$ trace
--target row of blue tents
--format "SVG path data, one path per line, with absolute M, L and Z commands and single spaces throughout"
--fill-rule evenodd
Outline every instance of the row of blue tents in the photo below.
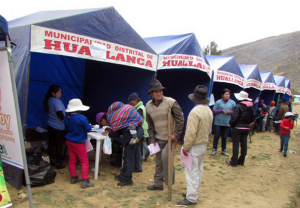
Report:
M 267 105 L 273 100 L 285 98 L 289 100 L 291 93 L 290 80 L 282 76 L 274 76 L 271 71 L 259 71 L 258 65 L 240 65 L 233 56 L 206 56 L 193 33 L 180 35 L 146 38 L 142 38 L 121 16 L 112 6 L 107 8 L 64 11 L 54 11 L 40 12 L 8 22 L 9 34 L 12 42 L 16 44 L 12 51 L 14 63 L 14 72 L 16 79 L 21 117 L 26 127 L 47 126 L 47 119 L 43 109 L 42 103 L 46 91 L 51 84 L 59 84 L 62 88 L 62 100 L 66 106 L 71 98 L 81 98 L 84 104 L 92 108 L 85 114 L 91 123 L 95 123 L 95 115 L 100 111 L 106 111 L 109 105 L 115 101 L 127 102 L 128 95 L 136 91 L 144 102 L 148 101 L 150 97 L 148 93 L 150 81 L 156 77 L 167 89 L 164 94 L 176 99 L 183 110 L 185 119 L 194 105 L 188 98 L 188 94 L 192 93 L 197 85 L 205 85 L 209 90 L 209 96 L 214 100 L 220 99 L 222 89 L 227 88 L 234 93 L 244 90 L 248 92 L 251 98 L 255 101 L 262 97 Z

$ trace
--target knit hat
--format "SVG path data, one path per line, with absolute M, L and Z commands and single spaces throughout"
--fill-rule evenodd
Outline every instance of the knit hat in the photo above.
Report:
M 139 97 L 138 93 L 134 92 L 135 93 L 130 94 L 128 98 L 128 102 L 130 105 L 131 101 L 138 99 Z
M 275 106 L 275 101 L 271 101 L 270 104 L 270 106 Z
M 96 122 L 100 125 L 101 120 L 103 116 L 105 113 L 103 112 L 99 112 L 96 116 Z

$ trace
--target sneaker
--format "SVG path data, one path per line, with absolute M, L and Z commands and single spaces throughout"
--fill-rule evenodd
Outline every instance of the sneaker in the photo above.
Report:
M 121 182 L 116 185 L 123 187 L 124 186 L 133 185 L 133 181 L 131 180 L 132 181 L 128 181 L 122 180 Z
M 229 155 L 226 151 L 222 151 L 222 153 L 221 154 L 225 156 L 229 156 Z
M 189 201 L 189 200 L 185 198 L 186 199 L 180 200 L 179 201 L 178 199 L 177 204 L 182 205 L 195 205 L 198 203 L 196 202 L 194 203 Z
M 233 167 L 237 167 L 237 165 L 232 164 L 231 161 L 226 161 L 227 164 Z
M 163 186 L 159 186 L 149 185 L 148 187 L 147 185 L 147 190 L 162 190 L 165 188 Z
M 123 180 L 122 179 L 120 175 L 116 175 L 114 178 L 115 180 L 119 181 Z
M 211 154 L 212 155 L 216 155 L 217 151 L 218 150 L 214 149 L 213 150 Z
M 283 154 L 284 157 L 287 157 L 287 154 Z
M 71 177 L 71 182 L 69 183 L 74 184 L 80 182 L 81 182 L 81 178 L 80 180 L 78 176 L 75 177 Z

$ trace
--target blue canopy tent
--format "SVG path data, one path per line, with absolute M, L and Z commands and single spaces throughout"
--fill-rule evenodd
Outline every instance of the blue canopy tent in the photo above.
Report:
M 263 99 L 265 104 L 267 105 L 271 104 L 269 103 L 274 100 L 274 98 L 276 91 L 276 84 L 274 78 L 274 77 L 271 71 L 260 71 L 260 75 L 263 83 L 262 88 L 261 95 L 260 93 L 260 98 Z
M 213 78 L 212 94 L 213 94 L 215 101 L 222 98 L 221 92 L 224 88 L 228 88 L 231 92 L 231 99 L 237 102 L 236 98 L 234 97 L 233 93 L 239 93 L 244 87 L 244 77 L 242 72 L 234 56 L 216 56 L 212 55 L 214 56 L 206 56 L 207 59 L 209 64 L 213 70 L 214 75 Z
M 283 97 L 284 98 L 288 101 L 290 100 L 292 94 L 291 91 L 291 86 L 290 79 L 285 78 L 285 93 Z
M 135 91 L 139 93 L 142 100 L 146 101 L 150 98 L 147 94 L 149 84 L 155 74 L 157 59 L 155 53 L 150 47 L 119 14 L 112 6 L 107 8 L 64 11 L 54 11 L 40 12 L 9 22 L 10 34 L 13 42 L 17 44 L 13 51 L 14 65 L 14 72 L 16 76 L 21 116 L 27 127 L 42 126 L 47 125 L 47 117 L 43 110 L 42 102 L 48 87 L 52 84 L 59 84 L 62 88 L 62 95 L 61 99 L 66 106 L 71 98 L 81 98 L 84 104 L 92 107 L 85 114 L 91 123 L 95 123 L 95 115 L 100 111 L 106 111 L 110 104 L 116 101 L 126 102 L 129 94 Z
M 260 75 L 259 70 L 257 65 L 239 65 L 245 79 L 245 84 L 244 91 L 246 91 L 249 95 L 249 97 L 253 100 L 255 112 L 258 105 L 258 101 L 260 96 L 262 85 L 262 80 Z
M 8 35 L 9 37 L 8 24 L 6 20 L 3 16 L 0 15 L 0 41 L 5 41 L 6 39 L 6 35 Z
M 190 111 L 194 106 L 193 102 L 189 100 L 188 95 L 194 92 L 195 87 L 198 85 L 205 85 L 209 89 L 212 74 L 203 52 L 193 32 L 188 34 L 156 37 L 144 38 L 144 39 L 154 50 L 158 55 L 159 53 L 157 72 L 157 78 L 167 90 L 163 93 L 167 96 L 172 97 L 177 100 L 183 111 L 185 119 L 186 119 Z
M 285 93 L 285 77 L 283 76 L 274 76 L 274 78 L 277 88 L 276 86 L 276 91 L 275 95 L 276 103 L 283 98 L 283 97 Z

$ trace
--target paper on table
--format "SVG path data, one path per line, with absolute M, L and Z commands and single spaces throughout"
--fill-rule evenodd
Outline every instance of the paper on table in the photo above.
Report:
M 157 142 L 156 141 L 155 146 L 151 143 L 152 144 L 148 145 L 148 150 L 149 148 L 150 155 L 156 154 L 156 153 L 161 151 L 161 150 Z
M 90 138 L 88 137 L 85 144 L 86 144 L 86 151 L 89 152 L 89 151 L 93 150 L 93 147 L 90 141 Z
M 182 146 L 180 153 L 180 157 L 182 162 L 184 162 L 186 166 L 187 166 L 190 171 L 192 167 L 192 158 L 190 154 L 188 152 L 188 156 L 186 156 L 184 155 L 182 149 L 183 151 L 183 147 Z

